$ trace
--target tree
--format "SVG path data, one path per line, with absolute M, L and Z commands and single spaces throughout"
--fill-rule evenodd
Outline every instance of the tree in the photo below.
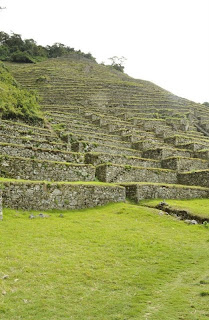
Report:
M 205 105 L 205 106 L 209 107 L 209 102 L 204 102 L 203 105 Z
M 0 6 L 0 10 L 6 9 L 6 7 L 4 7 Z
M 111 60 L 112 64 L 110 65 L 115 69 L 121 72 L 124 72 L 124 64 L 125 60 L 127 60 L 124 56 L 120 57 L 114 56 L 108 59 Z

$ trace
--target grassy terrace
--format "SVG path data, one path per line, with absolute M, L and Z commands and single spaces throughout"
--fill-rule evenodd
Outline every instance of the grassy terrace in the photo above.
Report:
M 121 203 L 93 209 L 63 212 L 63 218 L 59 217 L 60 212 L 52 211 L 47 212 L 48 218 L 38 218 L 39 212 L 32 212 L 36 217 L 32 220 L 28 218 L 31 212 L 4 209 L 4 219 L 0 224 L 1 243 L 0 262 L 0 319 L 5 320 L 33 319 L 40 320 L 55 320 L 60 319 L 87 320 L 123 320 L 127 319 L 174 320 L 180 319 L 197 320 L 207 320 L 209 315 L 209 308 L 208 304 L 209 288 L 208 254 L 209 229 L 202 225 L 190 226 L 167 215 L 162 216 L 158 214 L 159 210 L 126 203 Z M 209 200 L 200 200 L 200 204 L 204 202 L 205 207 L 209 207 Z M 199 208 L 198 200 L 195 200 L 197 209 Z M 187 201 L 187 205 L 195 202 Z
M 187 210 L 191 213 L 201 217 L 202 218 L 209 218 L 209 199 L 202 199 L 182 200 L 167 200 L 166 198 L 166 203 L 167 203 L 174 208 L 179 209 L 183 209 Z M 141 203 L 139 204 L 149 207 L 155 207 L 159 202 L 159 200 L 144 200 L 139 202 Z

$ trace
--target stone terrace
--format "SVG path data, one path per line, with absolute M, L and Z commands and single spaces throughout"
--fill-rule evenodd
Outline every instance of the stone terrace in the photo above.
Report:
M 209 120 L 209 111 L 206 107 L 176 96 L 147 81 L 133 79 L 124 74 L 88 60 L 64 59 L 52 59 L 35 65 L 7 64 L 15 77 L 25 88 L 37 90 L 42 99 L 42 106 L 47 122 L 47 128 L 33 127 L 23 123 L 1 120 L 0 125 L 0 169 L 2 182 L 7 187 L 3 193 L 4 204 L 13 207 L 26 207 L 26 203 L 35 209 L 35 199 L 41 197 L 40 208 L 82 208 L 117 201 L 125 201 L 125 197 L 138 201 L 145 198 L 185 198 L 208 197 L 209 193 L 208 177 L 209 165 L 209 136 L 207 132 Z

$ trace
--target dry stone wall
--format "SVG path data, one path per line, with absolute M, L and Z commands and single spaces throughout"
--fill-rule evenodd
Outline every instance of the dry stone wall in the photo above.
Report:
M 162 168 L 168 168 L 174 170 L 181 171 L 185 171 L 203 169 L 208 169 L 209 167 L 209 162 L 206 160 L 204 160 L 192 158 L 174 157 L 176 158 L 171 158 L 163 159 L 161 162 Z
M 73 164 L 61 162 L 56 162 L 18 158 L 13 157 L 1 156 L 0 159 L 0 175 L 3 177 L 16 179 L 31 180 L 35 180 L 42 181 L 40 180 L 53 181 L 95 181 L 95 169 L 92 165 L 78 164 Z
M 186 173 L 182 173 L 178 174 L 178 183 L 183 184 L 196 186 L 197 185 L 204 187 L 208 187 L 209 189 L 209 170 L 202 170 L 204 171 L 190 172 Z
M 137 184 L 129 185 L 121 184 L 126 187 L 126 196 L 130 199 L 137 202 L 144 199 L 155 199 L 153 198 L 160 199 L 180 199 L 203 198 L 208 198 L 209 196 L 209 189 L 204 189 L 200 187 L 187 187 L 178 185 L 174 185 L 170 186 L 165 184 L 153 184 L 149 183 L 151 184 Z
M 111 185 L 99 185 L 68 183 L 70 184 L 63 184 L 51 183 L 53 184 L 40 183 L 18 182 L 20 183 L 5 182 L 3 190 L 3 205 L 14 209 L 19 208 L 27 210 L 36 210 L 59 209 L 77 209 L 86 208 L 104 205 L 111 202 L 125 202 L 125 188 L 120 186 Z
M 123 182 L 146 182 L 148 181 L 153 182 L 176 183 L 177 180 L 175 171 L 155 168 L 151 168 L 135 167 L 127 166 L 111 165 L 105 164 L 97 167 L 96 170 L 96 176 L 100 181 L 109 182 L 118 182 L 116 183 Z
M 56 150 L 52 150 L 42 149 L 30 147 L 25 147 L 21 145 L 8 144 L 0 143 L 0 154 L 4 154 L 5 155 L 18 157 L 33 158 L 44 160 L 61 161 L 76 163 L 83 163 L 84 161 L 84 155 L 83 155 L 79 153 L 64 151 Z
M 22 145 L 32 147 L 45 149 L 56 150 L 64 150 L 71 151 L 71 146 L 70 144 L 54 143 L 44 140 L 46 141 L 41 141 L 29 138 L 22 137 L 18 137 L 6 135 L 1 135 L 1 143 L 5 143 Z
M 149 159 L 145 159 L 141 158 L 122 155 L 113 155 L 106 153 L 86 153 L 85 156 L 85 163 L 93 164 L 95 166 L 99 165 L 103 163 L 109 163 L 129 165 L 134 166 L 159 168 L 162 166 L 161 165 L 160 161 L 153 160 Z
M 3 220 L 3 215 L 2 202 L 2 190 L 0 187 L 0 221 Z M 1 184 L 0 186 L 1 188 Z

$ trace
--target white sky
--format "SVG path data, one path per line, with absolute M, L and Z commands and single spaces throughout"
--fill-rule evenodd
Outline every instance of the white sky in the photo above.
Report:
M 108 62 L 108 58 L 114 56 L 124 56 L 128 59 L 125 63 L 125 72 L 134 78 L 149 80 L 179 96 L 198 102 L 209 101 L 209 0 L 62 0 L 58 1 L 40 0 L 31 1 L 27 0 L 0 0 L 0 5 L 8 8 L 0 12 L 0 30 L 8 33 L 13 32 L 21 34 L 23 39 L 32 38 L 39 44 L 44 45 L 60 42 L 76 49 L 80 49 L 85 52 L 91 52 L 98 62 Z

